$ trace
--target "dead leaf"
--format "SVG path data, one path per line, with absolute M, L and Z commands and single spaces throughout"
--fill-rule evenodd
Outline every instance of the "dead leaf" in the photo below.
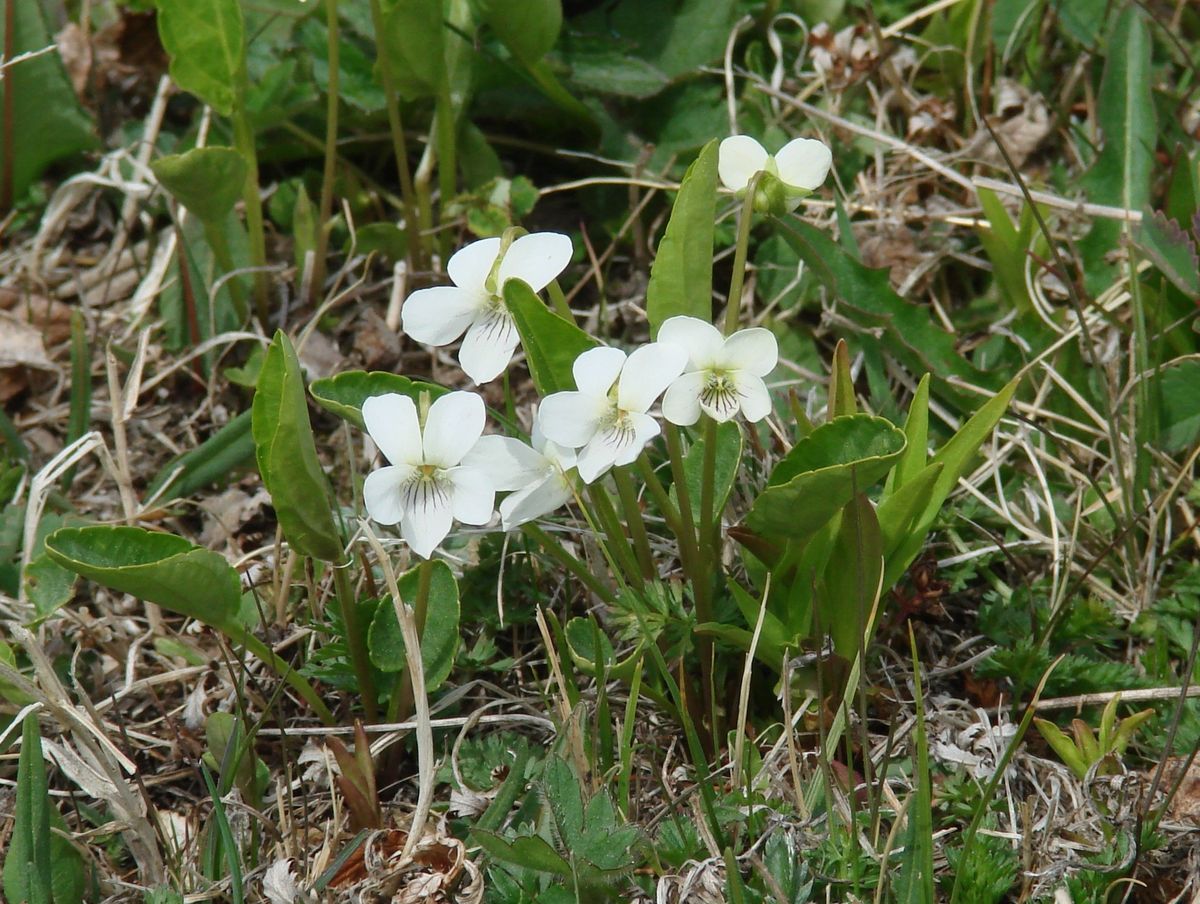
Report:
M 18 318 L 5 313 L 0 313 L 0 368 L 22 366 L 45 370 L 54 370 L 54 365 L 47 356 L 42 331 Z

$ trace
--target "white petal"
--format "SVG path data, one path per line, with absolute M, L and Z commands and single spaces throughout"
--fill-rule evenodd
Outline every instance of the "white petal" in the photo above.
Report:
M 658 342 L 679 345 L 688 353 L 689 366 L 695 369 L 705 369 L 715 362 L 724 342 L 721 332 L 714 326 L 698 318 L 686 316 L 676 316 L 668 319 L 661 325 L 657 337 Z
M 743 373 L 736 375 L 735 379 L 741 405 L 741 412 L 748 422 L 757 422 L 772 412 L 772 403 L 770 395 L 764 382 L 760 377 Z
M 496 490 L 505 491 L 521 489 L 542 478 L 554 468 L 551 462 L 541 454 L 526 444 L 516 439 L 498 435 L 486 435 L 481 437 L 475 445 L 462 460 L 463 466 L 477 470 L 486 475 Z
M 573 374 L 577 387 L 581 392 L 600 397 L 607 396 L 617 379 L 626 360 L 624 351 L 609 347 L 597 347 L 581 353 L 576 359 L 573 365 Z
M 632 439 L 616 452 L 614 463 L 620 466 L 631 464 L 639 455 L 647 443 L 659 434 L 660 426 L 654 418 L 645 414 L 631 413 L 627 416 L 632 421 L 633 433 Z
M 699 420 L 701 413 L 699 398 L 706 376 L 702 371 L 681 374 L 668 388 L 663 398 L 662 407 L 663 416 L 671 423 L 681 426 L 691 426 Z
M 418 342 L 433 346 L 445 345 L 457 339 L 487 306 L 487 295 L 451 286 L 439 286 L 416 291 L 409 296 L 402 306 L 402 325 L 405 333 Z
M 769 155 L 759 142 L 748 136 L 737 135 L 724 139 L 719 146 L 718 167 L 718 174 L 722 183 L 731 191 L 743 191 L 754 174 L 766 167 Z
M 391 464 L 418 464 L 422 462 L 421 433 L 415 404 L 411 398 L 397 393 L 389 393 L 367 398 L 362 405 L 363 418 L 368 433 Z
M 576 467 L 577 457 L 575 448 L 562 446 L 551 441 L 546 441 L 543 446 L 542 453 L 551 465 L 564 472 Z
M 617 450 L 609 437 L 604 433 L 598 433 L 583 449 L 579 456 L 577 468 L 579 474 L 586 484 L 590 484 L 607 472 L 614 464 Z
M 778 360 L 778 343 L 773 333 L 763 328 L 751 328 L 737 331 L 725 341 L 719 357 L 719 363 L 722 367 L 732 370 L 741 370 L 759 377 L 765 376 L 773 370 Z
M 477 384 L 487 383 L 499 376 L 508 366 L 519 343 L 519 335 L 512 319 L 505 310 L 497 308 L 490 311 L 486 317 L 475 321 L 468 330 L 459 352 L 459 361 L 464 371 Z
M 551 478 L 510 495 L 501 502 L 500 507 L 503 529 L 507 531 L 554 511 L 570 500 L 573 494 L 569 485 L 559 474 Z
M 458 287 L 482 293 L 488 276 L 489 276 L 500 248 L 501 242 L 500 238 L 489 238 L 470 243 L 451 256 L 447 264 L 447 272 L 452 282 Z
M 424 463 L 447 469 L 457 466 L 480 438 L 483 431 L 486 416 L 484 403 L 477 393 L 462 391 L 455 391 L 442 396 L 433 402 L 426 417 L 423 438 Z
M 821 141 L 814 139 L 796 138 L 786 144 L 775 156 L 775 160 L 780 180 L 789 186 L 812 190 L 818 188 L 825 180 L 831 167 L 832 159 L 831 149 Z
M 453 518 L 452 502 L 449 493 L 430 493 L 425 495 L 424 504 L 408 508 L 401 521 L 401 534 L 413 551 L 424 558 L 429 558 L 438 545 L 443 541 L 451 529 Z
M 573 250 L 570 238 L 564 234 L 548 232 L 527 234 L 516 239 L 506 252 L 499 267 L 497 284 L 500 289 L 508 279 L 517 278 L 527 283 L 534 292 L 539 292 L 562 272 L 570 262 Z
M 368 474 L 364 482 L 363 493 L 365 507 L 370 518 L 382 525 L 392 525 L 398 523 L 404 514 L 400 487 L 412 475 L 414 468 L 408 464 L 381 468 Z
M 495 489 L 488 478 L 483 472 L 467 467 L 458 467 L 449 472 L 448 476 L 453 485 L 451 497 L 454 517 L 461 522 L 474 525 L 484 525 L 490 521 L 495 507 Z
M 622 410 L 644 413 L 673 381 L 682 373 L 687 363 L 687 352 L 678 345 L 661 343 L 649 343 L 637 349 L 629 357 L 621 373 L 618 389 L 618 405 Z
M 539 408 L 538 417 L 542 432 L 551 442 L 574 448 L 586 444 L 595 434 L 601 420 L 610 409 L 608 402 L 602 398 L 580 392 L 558 392 L 546 397 Z

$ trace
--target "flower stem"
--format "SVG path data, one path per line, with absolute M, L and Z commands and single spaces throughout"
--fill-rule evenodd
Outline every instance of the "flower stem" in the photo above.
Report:
M 347 646 L 366 715 L 373 722 L 378 716 L 377 697 L 368 654 L 365 632 L 358 618 L 357 602 L 350 579 L 348 568 L 331 565 L 333 571 L 335 591 L 346 635 Z
M 337 0 L 324 0 L 327 36 L 328 73 L 323 175 L 319 203 L 318 224 L 310 290 L 310 302 L 315 306 L 323 293 L 327 266 L 328 243 L 331 226 L 333 191 L 336 172 L 340 70 L 340 45 Z
M 705 415 L 703 426 L 703 449 L 700 510 L 698 580 L 695 584 L 696 614 L 700 622 L 710 622 L 714 619 L 713 596 L 715 578 L 720 569 L 720 548 L 716 536 L 718 514 L 715 510 L 716 421 Z M 719 715 L 716 708 L 713 669 L 714 648 L 712 640 L 707 634 L 696 637 L 701 670 L 705 708 L 709 716 L 714 748 L 720 735 Z
M 544 552 L 564 567 L 593 593 L 606 602 L 611 604 L 615 602 L 615 597 L 610 590 L 601 583 L 585 564 L 565 549 L 557 539 L 530 521 L 521 527 L 522 532 L 530 539 L 537 543 Z
M 625 519 L 641 571 L 642 578 L 647 581 L 652 580 L 655 574 L 653 558 L 643 517 L 634 486 L 627 467 L 615 467 L 613 474 L 624 513 Z
M 678 537 L 682 529 L 679 513 L 645 452 L 638 457 L 638 465 L 648 490 L 658 506 L 670 531 Z
M 438 182 L 440 198 L 440 223 L 444 226 L 448 220 L 448 208 L 456 192 L 456 118 L 450 92 L 448 86 L 443 86 L 437 97 L 435 110 L 434 123 L 438 171 Z M 443 229 L 439 234 L 439 246 L 442 257 L 446 259 L 449 249 L 449 233 Z
M 425 240 L 419 226 L 417 200 L 409 167 L 407 145 L 404 133 L 398 94 L 396 89 L 391 59 L 387 52 L 380 52 L 377 59 L 385 93 L 387 114 L 404 209 L 405 231 L 411 260 L 415 269 L 422 269 L 425 259 Z M 370 7 L 377 48 L 382 46 L 384 23 L 380 0 L 370 0 Z
M 628 583 L 634 586 L 640 583 L 641 579 L 638 563 L 625 533 L 621 528 L 621 524 L 607 491 L 600 485 L 594 484 L 588 488 L 588 494 L 592 504 L 592 508 L 599 517 L 606 537 L 606 545 Z
M 244 87 L 238 93 L 232 120 L 235 147 L 247 163 L 247 171 L 242 190 L 246 219 L 251 264 L 257 269 L 253 276 L 257 316 L 263 329 L 269 331 L 269 299 L 266 275 L 262 268 L 266 267 L 265 237 L 262 206 L 258 182 L 259 177 L 254 134 L 245 105 Z
M 749 237 L 753 218 L 754 206 L 760 176 L 757 172 L 749 182 L 739 215 L 737 237 L 730 286 L 724 320 L 724 331 L 726 335 L 732 334 L 737 328 L 747 260 Z

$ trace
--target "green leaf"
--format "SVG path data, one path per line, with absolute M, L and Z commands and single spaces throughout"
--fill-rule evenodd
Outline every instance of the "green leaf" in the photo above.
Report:
M 446 77 L 442 0 L 393 0 L 389 8 L 385 10 L 383 30 L 377 41 L 379 54 L 387 54 L 392 76 L 397 90 L 409 100 L 436 94 L 444 84 Z
M 714 473 L 714 509 L 719 512 L 723 510 L 733 489 L 743 451 L 743 433 L 737 422 L 732 420 L 716 425 L 716 455 Z M 699 506 L 702 497 L 703 463 L 705 448 L 705 440 L 702 434 L 688 449 L 684 459 L 684 471 L 690 502 L 694 508 Z M 678 496 L 676 486 L 670 488 L 670 499 L 678 507 Z
M 647 289 L 647 315 L 654 337 L 663 322 L 672 316 L 687 315 L 712 323 L 712 265 L 716 203 L 718 143 L 715 139 L 706 145 L 686 173 L 674 203 L 666 231 L 658 246 Z
M 911 401 L 905 422 L 904 429 L 907 441 L 906 447 L 889 479 L 886 495 L 914 479 L 925 467 L 928 456 L 928 411 L 930 375 L 926 374 L 920 381 Z
M 867 628 L 884 569 L 882 536 L 874 507 L 865 494 L 858 492 L 844 508 L 840 524 L 824 573 L 824 593 L 818 595 L 821 627 L 832 635 L 835 651 L 850 661 L 858 655 L 862 634 Z
M 906 442 L 903 432 L 886 420 L 865 415 L 855 415 L 836 419 L 817 428 L 807 437 L 801 440 L 775 468 L 765 489 L 754 502 L 745 522 L 751 529 L 768 538 L 809 537 L 827 523 L 859 492 L 863 492 L 887 473 L 903 451 Z
M 1084 179 L 1084 186 L 1092 202 L 1140 211 L 1148 205 L 1157 139 L 1156 109 L 1153 95 L 1152 45 L 1143 10 L 1136 4 L 1128 4 L 1114 22 L 1104 57 L 1105 64 L 1097 99 L 1097 117 L 1104 144 L 1093 166 Z M 1090 294 L 1097 295 L 1109 286 L 1114 268 L 1105 257 L 1117 244 L 1128 224 L 1109 219 L 1099 219 L 1080 243 L 1086 271 L 1086 286 Z
M 190 150 L 183 154 L 162 157 L 151 163 L 151 169 L 164 188 L 181 204 L 205 223 L 217 225 L 230 213 L 241 196 L 247 170 L 246 161 L 237 150 L 227 147 L 203 147 Z
M 493 859 L 512 864 L 523 868 L 565 877 L 571 876 L 572 872 L 570 865 L 550 844 L 540 837 L 528 835 L 519 836 L 510 840 L 495 832 L 473 828 L 470 832 L 471 838 Z
M 572 390 L 576 388 L 572 369 L 575 359 L 584 352 L 600 343 L 577 326 L 551 311 L 522 280 L 508 279 L 503 286 L 504 301 L 515 323 L 525 351 L 531 376 L 538 391 L 543 396 L 558 391 Z
M 12 151 L 13 201 L 22 198 L 31 184 L 51 163 L 94 146 L 96 141 L 91 121 L 80 106 L 58 52 L 49 52 L 15 63 L 4 70 L 0 88 L 12 101 Z M 14 57 L 43 50 L 56 44 L 43 17 L 43 4 L 32 0 L 15 0 L 10 7 L 13 13 L 12 53 Z M 6 40 L 4 17 L 0 17 L 0 40 Z M 0 161 L 4 148 L 0 145 Z
M 1200 297 L 1200 256 L 1194 238 L 1174 220 L 1168 219 L 1164 213 L 1147 208 L 1143 212 L 1143 217 L 1137 232 L 1136 241 L 1141 250 L 1173 285 L 1190 298 Z
M 904 850 L 899 868 L 896 901 L 900 904 L 935 904 L 934 876 L 933 806 L 923 690 L 915 638 L 910 629 L 910 645 L 914 668 L 916 719 L 914 730 L 914 791 L 907 810 Z
M 16 807 L 9 849 L 4 862 L 3 885 L 6 898 L 19 904 L 52 904 L 50 833 L 50 805 L 39 729 L 36 714 L 26 715 L 22 728 L 22 743 L 18 766 Z
M 25 568 L 23 577 L 27 598 L 34 606 L 37 618 L 41 621 L 72 600 L 76 575 L 55 562 L 44 553 L 33 558 Z
M 841 416 L 850 416 L 857 413 L 857 405 L 853 380 L 851 373 L 848 347 L 845 340 L 839 340 L 835 348 L 831 368 L 829 397 L 830 419 Z
M 915 530 L 914 526 L 926 511 L 935 486 L 944 468 L 941 463 L 934 463 L 924 469 L 894 492 L 886 494 L 876 512 L 881 527 L 884 556 L 890 561 L 900 546 L 908 541 L 910 534 Z M 892 585 L 885 582 L 885 591 Z
M 290 341 L 281 331 L 277 331 L 260 372 L 252 408 L 252 428 L 260 473 L 271 497 L 281 529 L 291 546 L 300 553 L 330 562 L 340 562 L 343 558 L 343 549 L 331 501 L 328 482 L 319 462 L 309 419 L 300 363 Z
M 561 28 L 563 15 L 560 0 L 476 0 L 476 5 L 483 19 L 506 47 L 521 61 L 530 64 L 537 62 L 554 46 Z
M 241 599 L 240 579 L 237 572 L 221 555 L 194 545 L 181 537 L 128 526 L 90 526 L 81 528 L 62 528 L 47 537 L 45 547 L 48 555 L 60 565 L 96 583 L 159 605 L 173 612 L 222 628 L 234 621 Z
M 1176 452 L 1191 448 L 1200 437 L 1200 355 L 1190 355 L 1173 360 L 1165 365 L 1155 378 L 1158 382 L 1161 401 L 1160 425 L 1161 429 L 1160 442 L 1167 451 Z
M 407 234 L 394 224 L 381 222 L 368 224 L 358 229 L 354 238 L 354 251 L 358 254 L 376 253 L 389 263 L 404 260 L 407 253 Z
M 957 352 L 954 337 L 937 325 L 923 307 L 902 299 L 891 287 L 887 269 L 869 269 L 854 259 L 823 231 L 798 219 L 779 223 L 784 237 L 805 262 L 810 270 L 842 304 L 859 313 L 858 324 L 863 329 L 881 327 L 885 329 L 886 349 L 913 372 L 931 372 L 938 378 L 943 394 L 959 401 L 968 401 L 970 396 L 945 381 L 947 377 L 954 376 L 975 385 L 991 387 L 997 382 L 992 375 L 979 370 Z
M 236 470 L 254 460 L 255 448 L 252 433 L 251 412 L 247 410 L 236 416 L 200 445 L 167 461 L 146 489 L 145 498 L 155 498 L 161 488 L 167 487 L 156 499 L 159 504 L 178 498 L 189 496 L 197 491 L 223 479 Z
M 458 585 L 449 567 L 442 560 L 431 560 L 426 566 L 432 568 L 425 624 L 420 640 L 422 664 L 428 690 L 432 691 L 443 683 L 452 670 L 460 639 L 460 602 Z M 390 598 L 385 598 L 376 608 L 368 633 L 368 649 L 372 664 L 383 672 L 398 672 L 405 669 L 407 662 L 401 630 Z M 400 576 L 398 584 L 402 600 L 411 607 L 417 596 L 420 569 L 426 565 L 419 565 Z
M 432 402 L 449 390 L 435 384 L 412 380 L 407 377 L 388 372 L 345 371 L 332 377 L 318 379 L 310 385 L 309 392 L 320 407 L 348 421 L 361 430 L 365 430 L 361 409 L 366 399 L 378 395 L 397 393 L 418 401 L 422 392 L 428 392 Z
M 1047 720 L 1035 717 L 1033 723 L 1049 746 L 1053 749 L 1065 765 L 1069 768 L 1080 778 L 1085 777 L 1090 764 L 1086 760 L 1073 741 L 1052 722 Z
M 170 74 L 177 84 L 223 115 L 232 115 L 240 84 L 244 79 L 244 33 L 242 12 L 238 0 L 157 0 L 157 20 L 160 39 L 170 58 Z
M 232 713 L 218 711 L 210 714 L 205 723 L 206 742 L 217 772 L 222 778 L 221 787 L 226 791 L 236 783 L 239 788 L 252 789 L 255 773 L 255 758 L 251 749 L 239 757 L 239 749 L 246 741 L 245 732 L 239 718 Z

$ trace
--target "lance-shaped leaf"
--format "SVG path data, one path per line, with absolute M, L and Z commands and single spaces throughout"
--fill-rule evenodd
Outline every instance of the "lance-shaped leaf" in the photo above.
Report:
M 259 374 L 252 410 L 252 427 L 260 473 L 269 492 L 281 528 L 290 545 L 302 554 L 331 562 L 342 561 L 343 549 L 330 498 L 328 482 L 319 462 L 309 419 L 300 362 L 290 341 L 282 332 L 277 332 Z
M 658 246 L 647 289 L 647 314 L 653 337 L 664 321 L 676 315 L 692 316 L 708 322 L 712 322 L 712 257 L 716 211 L 718 142 L 714 139 L 707 144 L 686 172 L 675 201 L 666 231 Z
M 331 377 L 318 379 L 310 385 L 309 392 L 320 407 L 346 420 L 361 430 L 366 430 L 361 411 L 363 403 L 370 397 L 392 393 L 404 395 L 418 402 L 421 393 L 428 392 L 431 402 L 449 391 L 443 387 L 389 372 L 371 371 L 346 371 Z
M 504 300 L 515 323 L 525 351 L 530 372 L 538 392 L 544 396 L 554 392 L 576 389 L 572 368 L 576 358 L 585 351 L 600 344 L 577 326 L 550 310 L 533 292 L 527 284 L 518 279 L 509 279 L 504 285 Z
M 206 224 L 219 224 L 232 209 L 241 196 L 247 170 L 245 159 L 236 149 L 225 147 L 192 148 L 186 153 L 159 158 L 150 165 L 161 185 L 181 204 Z

